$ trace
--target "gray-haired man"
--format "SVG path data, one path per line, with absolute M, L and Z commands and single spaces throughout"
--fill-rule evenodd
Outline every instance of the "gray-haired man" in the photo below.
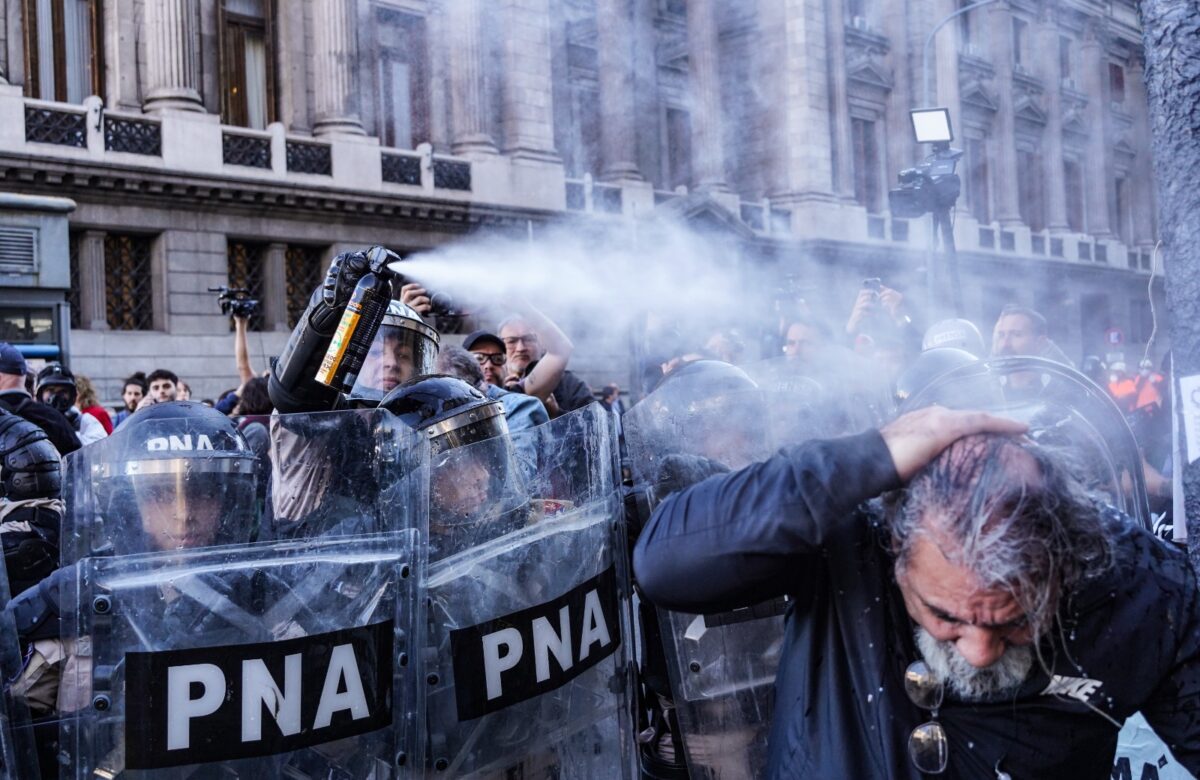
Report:
M 645 595 L 664 607 L 695 613 L 745 607 L 787 594 L 792 600 L 777 680 L 768 774 L 773 777 L 914 777 L 942 771 L 957 777 L 1109 777 L 1119 729 L 1125 718 L 1140 710 L 1187 769 L 1200 772 L 1200 607 L 1195 574 L 1184 556 L 1090 498 L 1055 456 L 1017 435 L 1021 425 L 986 415 L 931 407 L 902 416 L 881 430 L 836 440 L 812 441 L 742 470 L 710 478 L 663 501 L 640 536 L 634 556 L 635 573 Z M 886 500 L 866 511 L 860 505 L 883 493 Z

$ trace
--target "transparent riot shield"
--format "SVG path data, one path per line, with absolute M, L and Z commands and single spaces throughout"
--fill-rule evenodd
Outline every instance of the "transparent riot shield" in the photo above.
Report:
M 627 614 L 628 582 L 620 509 L 615 494 L 615 436 L 612 418 L 597 404 L 556 419 L 528 434 L 537 438 L 539 465 L 538 475 L 528 481 L 510 459 L 511 442 L 492 440 L 455 448 L 450 457 L 431 463 L 430 518 L 432 543 L 423 599 L 427 612 L 424 656 L 426 770 L 452 777 L 631 777 L 633 769 L 633 731 L 627 698 L 630 669 Z
M 649 510 L 669 494 L 714 474 L 737 469 L 768 457 L 777 449 L 816 437 L 840 434 L 868 417 L 837 403 L 818 383 L 776 360 L 751 368 L 766 380 L 763 388 L 740 369 L 712 361 L 700 361 L 663 381 L 657 389 L 625 415 L 622 422 L 629 465 L 636 485 L 645 493 Z M 677 719 L 690 775 L 695 778 L 757 777 L 765 770 L 767 739 L 773 706 L 774 682 L 784 635 L 785 598 L 720 614 L 700 615 L 660 610 L 642 620 L 658 620 Z
M 396 777 L 420 751 L 412 736 L 419 690 L 407 659 L 415 621 L 417 534 L 410 531 L 379 535 L 240 545 L 177 552 L 87 559 L 81 562 L 74 638 L 77 647 L 90 646 L 90 655 L 75 665 L 77 676 L 62 680 L 82 707 L 62 745 L 70 752 L 71 776 L 187 777 L 204 768 L 231 777 Z
M 36 778 L 39 772 L 30 713 L 24 700 L 14 694 L 10 684 L 18 677 L 22 669 L 22 656 L 13 615 L 4 610 L 0 615 L 0 681 L 4 681 L 0 700 L 0 778 Z M 11 598 L 5 567 L 0 564 L 0 607 L 6 606 Z
M 386 413 L 373 410 L 272 417 L 267 447 L 251 449 L 234 421 L 186 406 L 165 404 L 134 416 L 112 436 L 69 457 L 63 539 L 65 563 L 76 573 L 64 587 L 64 635 L 54 651 L 65 658 L 57 693 L 59 765 L 68 777 L 399 777 L 421 765 L 423 742 L 415 737 L 422 702 L 413 657 L 419 649 L 418 584 L 423 570 L 428 448 L 409 429 L 389 426 Z
M 944 374 L 905 402 L 900 412 L 937 404 L 951 408 L 978 409 L 1021 420 L 1030 426 L 1029 435 L 1041 445 L 1055 449 L 1072 468 L 1083 484 L 1149 530 L 1151 522 L 1141 456 L 1127 421 L 1108 394 L 1078 372 L 1060 363 L 1033 357 L 997 358 L 960 367 Z

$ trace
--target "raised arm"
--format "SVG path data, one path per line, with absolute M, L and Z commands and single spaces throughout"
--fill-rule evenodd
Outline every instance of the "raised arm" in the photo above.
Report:
M 239 384 L 243 385 L 255 376 L 250 361 L 247 337 L 248 325 L 248 318 L 233 315 L 235 330 L 235 359 L 239 377 Z
M 525 379 L 523 384 L 524 392 L 539 398 L 545 402 L 558 385 L 567 366 L 573 350 L 573 344 L 563 331 L 548 317 L 530 304 L 525 304 L 520 310 L 523 317 L 540 339 L 544 352 L 537 364 Z

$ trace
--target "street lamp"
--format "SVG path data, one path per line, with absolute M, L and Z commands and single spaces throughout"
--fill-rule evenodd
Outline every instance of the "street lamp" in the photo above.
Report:
M 922 99 L 923 105 L 928 106 L 932 104 L 933 100 L 931 93 L 931 75 L 929 65 L 929 55 L 935 37 L 938 31 L 948 23 L 954 19 L 977 8 L 991 4 L 1000 0 L 981 0 L 972 4 L 965 6 L 941 19 L 933 28 L 927 36 L 924 43 L 922 58 L 923 88 Z

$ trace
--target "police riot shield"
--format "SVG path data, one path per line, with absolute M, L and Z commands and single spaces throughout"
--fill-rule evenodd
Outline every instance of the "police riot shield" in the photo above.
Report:
M 65 776 L 190 777 L 401 777 L 420 764 L 423 744 L 416 736 L 421 691 L 411 659 L 419 650 L 418 590 L 424 559 L 420 551 L 427 459 L 421 437 L 380 424 L 381 411 L 282 416 L 269 421 L 270 447 L 252 450 L 234 421 L 193 404 L 161 404 L 139 412 L 110 437 L 68 459 L 68 504 L 63 527 L 64 563 L 76 572 L 66 586 L 63 638 L 57 649 L 63 671 L 56 698 L 61 727 L 58 761 Z M 384 506 L 377 483 L 385 472 L 393 508 Z M 330 473 L 335 464 L 351 468 L 352 474 Z M 413 474 L 396 479 L 398 462 Z
M 900 412 L 937 404 L 951 408 L 977 409 L 1024 421 L 1030 426 L 1029 436 L 1045 447 L 1053 448 L 1071 467 L 1084 485 L 1149 530 L 1151 523 L 1141 455 L 1127 421 L 1108 394 L 1076 370 L 1060 363 L 1036 357 L 1005 357 L 965 365 L 940 376 L 905 402 Z
M 26 702 L 15 695 L 8 684 L 20 674 L 22 667 L 22 657 L 15 623 L 12 615 L 4 610 L 0 615 L 0 680 L 5 681 L 0 701 L 0 777 L 9 778 L 37 777 L 38 772 L 31 718 Z M 11 598 L 5 567 L 0 564 L 0 607 L 6 606 Z
M 423 662 L 426 771 L 454 777 L 631 777 L 633 731 L 628 704 L 630 657 L 626 608 L 628 595 L 622 519 L 615 493 L 615 425 L 610 415 L 595 404 L 527 432 L 537 443 L 539 471 L 532 479 L 511 458 L 512 443 L 504 436 L 454 448 L 431 464 L 430 515 L 430 563 L 422 591 L 427 621 Z
M 654 392 L 627 413 L 622 421 L 630 469 L 650 511 L 665 496 L 713 474 L 734 470 L 769 457 L 778 447 L 832 434 L 861 418 L 843 406 L 837 407 L 818 383 L 798 373 L 774 375 L 775 362 L 758 372 L 768 377 L 767 388 L 761 387 L 740 369 L 714 361 L 698 361 L 666 378 Z M 642 621 L 657 621 L 671 683 L 671 692 L 688 768 L 693 778 L 757 777 L 765 770 L 767 738 L 773 705 L 774 681 L 784 636 L 783 625 L 786 600 L 781 599 L 719 614 L 697 615 L 659 609 L 655 615 L 642 611 Z M 660 651 L 655 647 L 647 647 L 647 655 Z

